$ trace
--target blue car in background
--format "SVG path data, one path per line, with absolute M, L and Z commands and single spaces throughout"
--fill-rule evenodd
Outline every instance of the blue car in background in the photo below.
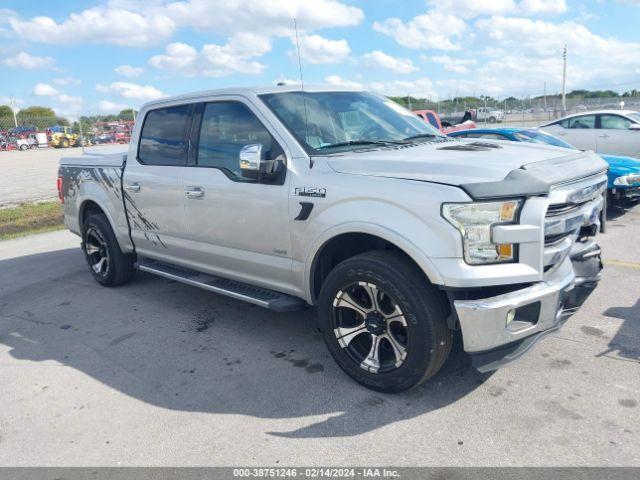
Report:
M 640 199 L 640 160 L 632 157 L 609 155 L 600 155 L 610 166 L 608 174 L 608 188 L 611 200 L 618 201 L 625 199 L 632 201 Z M 529 128 L 508 127 L 503 128 L 493 128 L 462 130 L 449 133 L 449 137 L 490 140 L 499 140 L 514 141 L 543 144 L 576 150 L 573 146 L 559 138 L 540 130 Z

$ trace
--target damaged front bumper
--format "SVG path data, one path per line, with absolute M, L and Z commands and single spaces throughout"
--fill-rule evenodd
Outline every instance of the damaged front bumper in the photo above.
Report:
M 565 321 L 580 307 L 595 288 L 601 276 L 602 265 L 599 246 L 591 241 L 585 244 L 577 244 L 571 254 L 560 264 L 545 276 L 544 281 L 516 290 L 486 298 L 470 300 L 454 300 L 453 305 L 462 333 L 465 351 L 471 355 L 475 367 L 481 371 L 494 370 L 520 357 L 542 338 L 560 328 Z

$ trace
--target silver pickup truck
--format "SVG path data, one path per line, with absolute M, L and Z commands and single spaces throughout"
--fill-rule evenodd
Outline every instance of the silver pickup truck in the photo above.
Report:
M 68 229 L 82 237 L 82 249 L 92 275 L 101 285 L 116 286 L 130 281 L 137 269 L 282 312 L 317 306 L 318 326 L 334 359 L 349 376 L 369 388 L 393 393 L 411 388 L 433 376 L 448 358 L 454 333 L 460 331 L 464 347 L 479 370 L 493 370 L 521 356 L 539 339 L 559 328 L 595 288 L 601 275 L 600 249 L 593 239 L 599 229 L 608 167 L 596 154 L 514 142 L 455 140 L 444 136 L 410 112 L 386 98 L 362 91 L 313 88 L 270 87 L 218 90 L 161 99 L 145 105 L 140 112 L 127 153 L 91 154 L 61 160 L 58 183 Z

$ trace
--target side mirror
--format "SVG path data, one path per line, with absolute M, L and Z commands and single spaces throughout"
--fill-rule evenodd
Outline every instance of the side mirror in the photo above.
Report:
M 257 179 L 260 169 L 262 153 L 262 144 L 250 144 L 242 147 L 239 154 L 239 165 L 243 177 Z
M 640 130 L 640 124 L 636 123 L 632 123 L 629 127 L 629 130 L 636 130 L 636 131 Z
M 239 159 L 239 164 L 242 176 L 245 178 L 270 182 L 276 181 L 282 176 L 284 164 L 281 159 L 267 159 L 263 158 L 263 149 L 262 144 L 247 144 L 240 150 Z M 270 157 L 271 152 L 267 151 L 264 155 L 266 158 Z

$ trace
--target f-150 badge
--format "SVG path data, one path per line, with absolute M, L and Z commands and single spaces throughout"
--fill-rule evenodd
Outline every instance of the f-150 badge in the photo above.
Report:
M 294 187 L 294 196 L 314 197 L 318 197 L 322 198 L 326 197 L 326 189 L 319 187 Z

